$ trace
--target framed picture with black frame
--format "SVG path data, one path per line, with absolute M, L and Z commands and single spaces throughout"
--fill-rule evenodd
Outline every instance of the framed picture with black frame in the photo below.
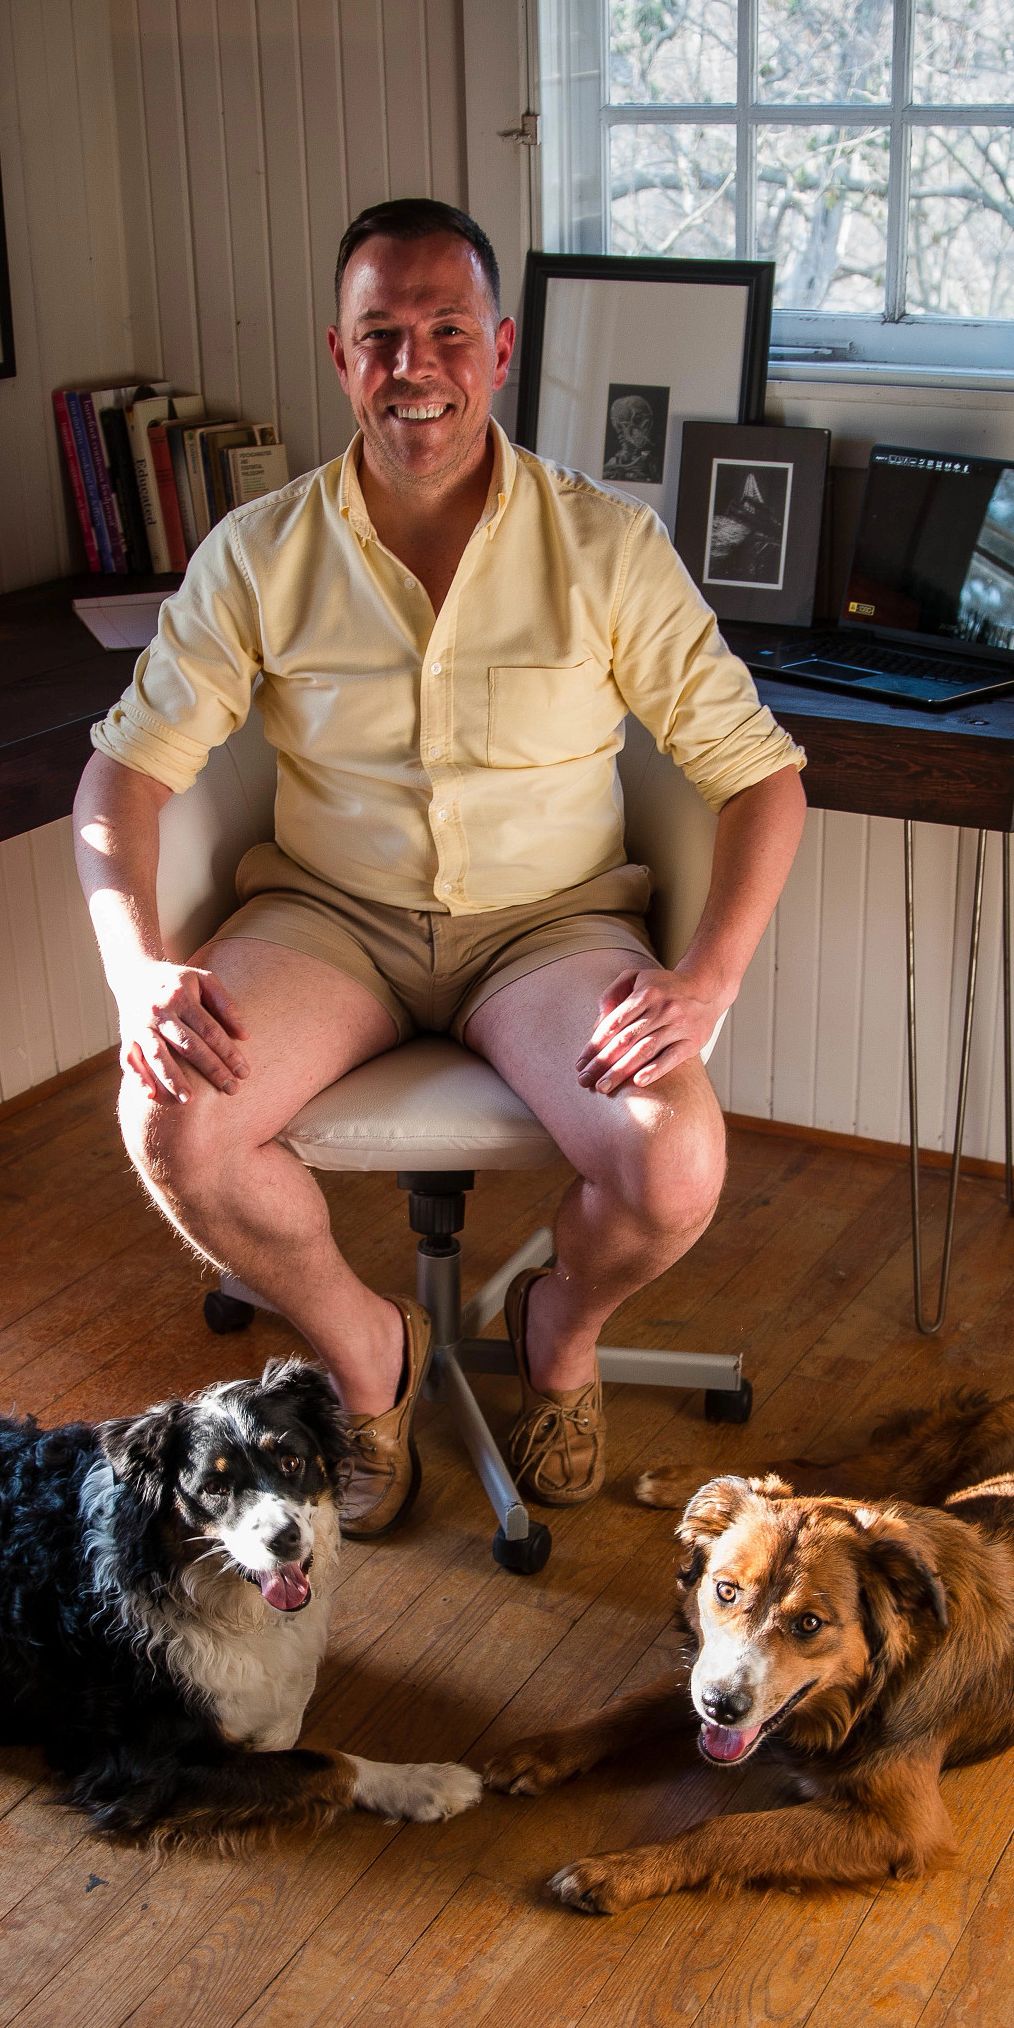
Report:
M 813 612 L 830 432 L 824 429 L 768 425 L 749 427 L 690 420 L 684 424 L 675 542 L 684 564 L 720 620 L 809 625 Z
M 15 373 L 14 339 L 3 201 L 2 181 L 0 181 L 0 378 L 13 377 Z
M 759 423 L 763 416 L 774 280 L 773 263 L 530 252 L 527 258 L 521 345 L 517 439 L 525 447 L 648 501 L 672 529 L 675 517 L 683 420 L 703 416 L 730 422 Z

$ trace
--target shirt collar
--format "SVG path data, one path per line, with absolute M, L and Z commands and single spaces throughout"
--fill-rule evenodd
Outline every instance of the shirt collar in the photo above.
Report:
M 502 517 L 515 484 L 518 462 L 516 451 L 501 426 L 491 417 L 490 426 L 493 438 L 494 464 L 487 500 L 477 526 L 491 538 Z M 363 439 L 361 430 L 356 432 L 342 458 L 338 488 L 338 510 L 362 540 L 375 539 L 375 532 L 367 510 L 359 475 Z

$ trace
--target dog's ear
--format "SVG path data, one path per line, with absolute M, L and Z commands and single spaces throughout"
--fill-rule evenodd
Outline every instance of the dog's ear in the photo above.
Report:
M 676 1533 L 678 1583 L 687 1588 L 695 1585 L 704 1566 L 708 1543 L 718 1539 L 738 1519 L 756 1495 L 754 1486 L 745 1478 L 729 1476 L 710 1480 L 694 1494 L 687 1505 Z
M 114 1419 L 100 1425 L 103 1446 L 117 1480 L 128 1486 L 143 1506 L 154 1511 L 161 1505 L 165 1491 L 175 1480 L 175 1460 L 187 1412 L 185 1404 L 178 1399 L 157 1405 L 137 1416 Z
M 903 1516 L 865 1507 L 855 1509 L 855 1520 L 861 1532 L 863 1606 L 872 1653 L 891 1663 L 901 1663 L 910 1652 L 917 1634 L 929 1628 L 939 1634 L 948 1628 L 947 1596 L 938 1572 Z
M 346 1452 L 347 1444 L 340 1404 L 332 1386 L 322 1369 L 296 1356 L 270 1359 L 263 1370 L 261 1388 L 276 1399 L 282 1397 L 291 1402 L 293 1414 L 315 1437 L 329 1472 L 333 1471 Z

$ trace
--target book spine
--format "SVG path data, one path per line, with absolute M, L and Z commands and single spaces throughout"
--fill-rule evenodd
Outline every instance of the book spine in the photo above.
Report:
M 205 488 L 200 434 L 196 428 L 187 430 L 185 434 L 185 447 L 193 510 L 199 542 L 209 533 L 211 524 Z
M 88 570 L 99 574 L 101 565 L 97 543 L 89 512 L 84 484 L 78 461 L 76 447 L 64 390 L 55 390 L 52 397 L 55 415 L 66 467 L 84 544 Z
M 186 568 L 187 553 L 174 472 L 165 422 L 154 422 L 149 426 L 148 437 L 150 456 L 159 496 L 168 557 L 168 568 L 173 571 L 184 572 Z
M 221 479 L 217 468 L 214 441 L 207 436 L 201 439 L 202 466 L 205 494 L 208 506 L 209 526 L 214 526 L 224 515 L 226 508 L 222 494 Z
M 167 434 L 187 558 L 193 555 L 200 539 L 194 514 L 190 485 L 183 428 L 177 428 Z
M 136 476 L 126 419 L 122 409 L 114 407 L 101 410 L 100 419 L 110 459 L 111 477 L 120 512 L 129 569 L 138 574 L 148 574 L 152 567 L 146 531 L 138 494 Z
M 98 548 L 101 571 L 112 574 L 113 569 L 112 553 L 104 520 L 97 478 L 93 467 L 78 393 L 74 390 L 66 390 L 66 401 L 93 528 Z
M 113 572 L 124 575 L 127 568 L 126 555 L 118 508 L 110 481 L 107 454 L 93 400 L 89 392 L 82 392 L 79 397 L 81 411 L 100 497 L 102 512 L 109 542 Z
M 127 417 L 139 497 L 151 558 L 152 572 L 159 574 L 169 572 L 168 548 L 162 521 L 160 500 L 150 455 L 150 449 L 144 420 L 136 413 L 136 404 Z

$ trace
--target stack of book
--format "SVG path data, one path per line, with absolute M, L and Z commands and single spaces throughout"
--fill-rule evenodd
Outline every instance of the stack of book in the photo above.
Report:
M 90 571 L 112 574 L 182 572 L 199 542 L 229 509 L 287 483 L 286 447 L 277 441 L 273 425 L 207 417 L 202 395 L 178 391 L 167 382 L 101 388 L 66 388 L 53 391 L 53 403 L 62 450 Z

